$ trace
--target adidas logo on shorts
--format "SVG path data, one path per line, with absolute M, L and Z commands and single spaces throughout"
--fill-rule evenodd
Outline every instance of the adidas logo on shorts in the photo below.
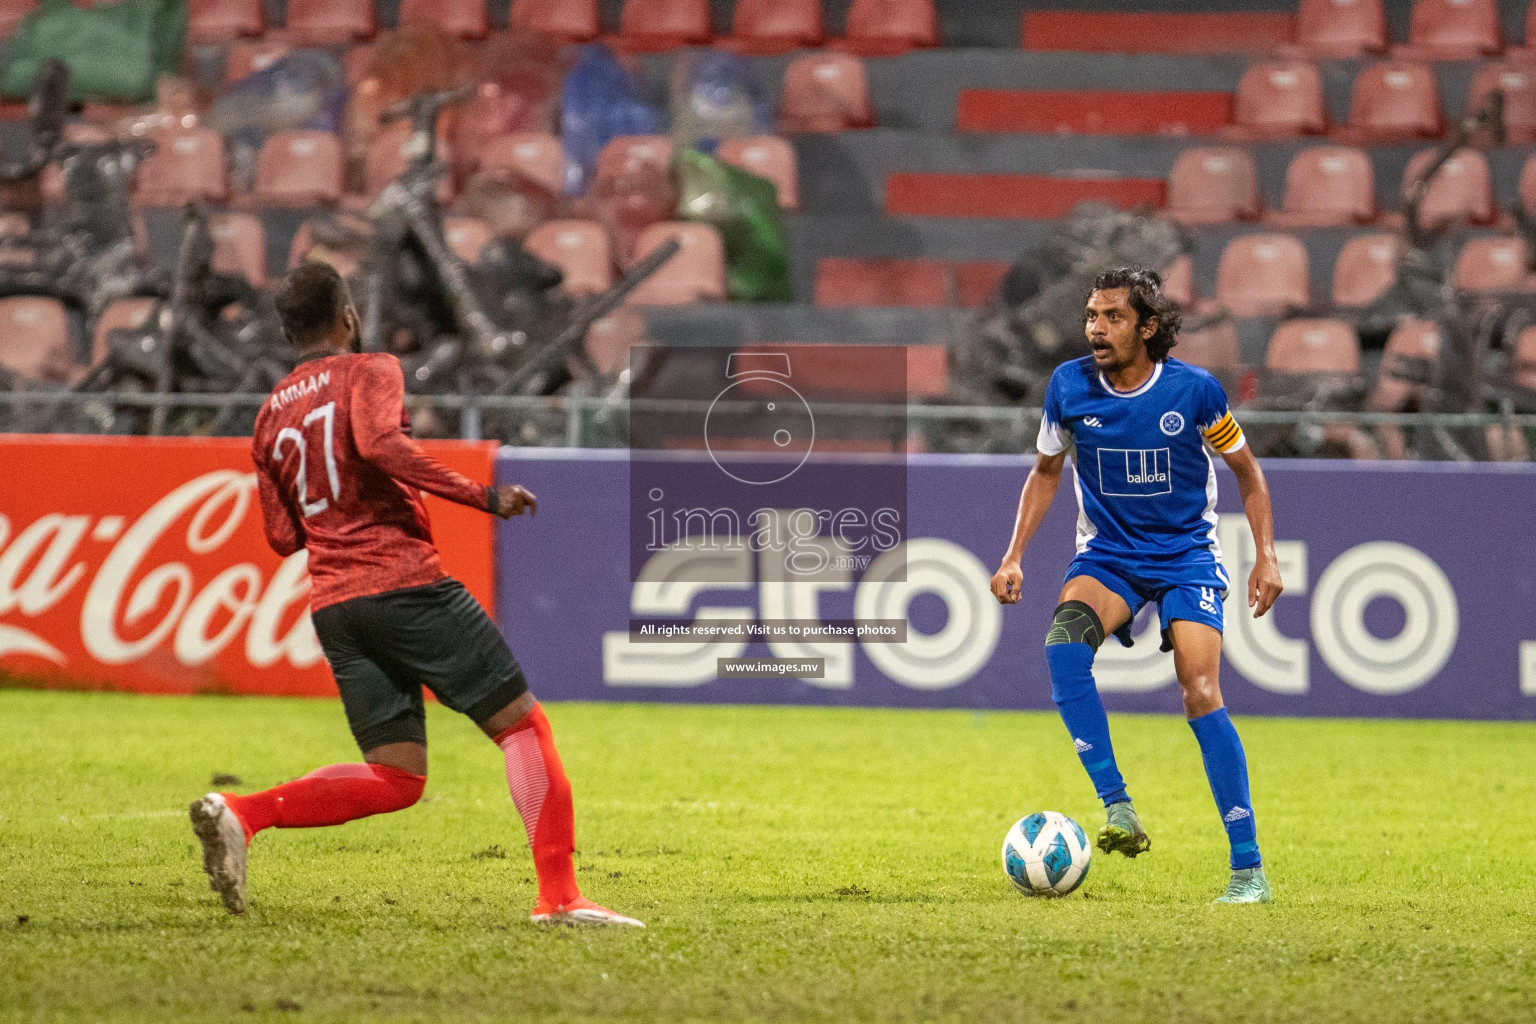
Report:
M 1074 738 L 1074 747 L 1079 754 L 1093 749 L 1092 745 L 1079 738 Z
M 1238 806 L 1234 806 L 1224 815 L 1223 820 L 1228 823 L 1233 823 L 1250 817 L 1251 813 L 1248 809 Z

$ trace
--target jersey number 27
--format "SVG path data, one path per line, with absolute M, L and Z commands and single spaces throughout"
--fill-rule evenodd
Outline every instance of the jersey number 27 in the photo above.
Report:
M 305 519 L 327 509 L 331 499 L 339 499 L 340 484 L 333 448 L 335 402 L 330 402 L 309 412 L 301 423 L 306 431 L 312 423 L 318 420 L 323 422 L 323 442 L 324 456 L 331 498 L 320 497 L 317 501 L 310 502 L 306 472 L 307 460 L 305 435 L 300 429 L 285 427 L 279 431 L 273 451 L 274 461 L 282 461 L 284 441 L 290 441 L 298 456 L 298 468 L 296 476 L 297 497 Z

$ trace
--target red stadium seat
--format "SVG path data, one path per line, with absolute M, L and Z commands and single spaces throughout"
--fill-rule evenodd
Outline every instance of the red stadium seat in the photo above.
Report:
M 408 166 L 412 152 L 412 132 L 409 123 L 401 121 L 381 130 L 368 145 L 365 161 L 365 190 L 368 197 L 375 197 Z M 453 188 L 450 174 L 440 179 L 437 193 L 440 201 L 447 202 L 452 198 Z M 438 159 L 451 166 L 451 153 L 447 144 L 440 140 L 436 143 Z
M 1536 142 L 1536 69 L 1520 64 L 1507 63 L 1489 65 L 1479 70 L 1468 89 L 1467 116 L 1475 115 L 1493 91 L 1500 91 L 1504 94 L 1503 117 L 1509 143 L 1515 144 Z
M 617 374 L 628 366 L 630 348 L 645 342 L 646 325 L 644 316 L 636 310 L 621 308 L 594 322 L 587 332 L 584 343 L 586 353 L 600 372 L 606 375 Z
M 719 159 L 769 180 L 776 186 L 780 206 L 785 209 L 797 209 L 799 205 L 797 161 L 794 149 L 787 141 L 773 136 L 756 136 L 723 140 L 716 153 Z
M 1415 0 L 1410 19 L 1410 48 L 1415 54 L 1436 59 L 1473 58 L 1498 52 L 1504 47 L 1497 0 Z
M 1358 339 L 1353 329 L 1341 320 L 1318 318 L 1303 318 L 1284 322 L 1277 327 L 1269 342 L 1266 352 L 1265 367 L 1284 373 L 1325 373 L 1358 374 L 1360 370 L 1360 351 Z
M 1439 94 L 1433 71 L 1425 64 L 1403 61 L 1385 61 L 1368 66 L 1360 72 L 1354 83 L 1350 107 L 1350 132 L 1363 140 L 1382 143 L 1440 136 L 1443 127 Z
M 0 0 L 0 35 L 10 35 L 24 17 L 39 5 L 40 0 Z
M 1420 208 L 1420 219 L 1423 226 L 1436 227 L 1459 221 L 1469 221 L 1480 224 L 1492 223 L 1496 215 L 1489 164 L 1485 155 L 1476 149 L 1461 149 L 1445 162 L 1430 184 Z M 1409 162 L 1403 178 L 1403 192 L 1406 197 L 1411 186 L 1423 176 L 1434 154 L 1430 149 L 1418 152 Z
M 725 298 L 725 268 L 723 243 L 718 231 L 710 225 L 675 222 L 666 222 L 648 227 L 640 235 L 635 246 L 635 259 L 640 259 L 673 238 L 680 243 L 681 249 L 655 273 L 631 292 L 628 301 L 640 305 L 680 305 Z
M 268 37 L 261 39 L 238 39 L 231 42 L 226 51 L 224 70 L 224 81 L 234 82 L 253 73 L 264 70 L 280 59 L 291 53 L 293 48 L 289 43 L 279 38 Z
M 1442 338 L 1438 325 L 1431 321 L 1406 320 L 1393 329 L 1387 341 L 1379 371 L 1367 400 L 1367 409 L 1371 411 L 1408 411 L 1422 408 L 1437 385 L 1437 374 Z M 1406 434 L 1395 423 L 1376 427 L 1386 458 L 1401 459 L 1409 456 Z
M 317 131 L 276 132 L 264 144 L 256 161 L 255 199 L 265 205 L 279 207 L 303 207 L 336 203 L 343 193 L 344 159 L 340 141 L 330 133 Z
M 1536 290 L 1536 279 L 1529 268 L 1530 256 L 1525 240 L 1518 237 L 1488 237 L 1472 239 L 1466 242 L 1459 255 L 1454 269 L 1454 281 L 1457 288 L 1468 291 L 1525 292 Z
M 1215 224 L 1233 220 L 1257 218 L 1262 208 L 1254 160 L 1246 150 L 1234 147 L 1203 147 L 1184 150 L 1175 161 L 1168 180 L 1168 216 L 1186 224 Z
M 875 119 L 869 96 L 866 70 L 861 59 L 847 54 L 819 53 L 797 57 L 786 67 L 779 108 L 779 129 L 787 133 L 814 132 L 834 132 L 872 127 Z
M 1531 390 L 1536 390 L 1536 325 L 1522 330 L 1516 339 L 1514 350 L 1515 383 L 1519 386 Z
M 820 0 L 737 0 L 733 18 L 733 41 L 736 46 L 754 52 L 781 52 L 804 46 L 819 46 L 825 38 Z
M 478 218 L 453 216 L 444 218 L 443 229 L 445 241 L 458 258 L 465 263 L 474 263 L 479 261 L 481 252 L 494 238 L 490 225 Z
M 400 0 L 398 24 L 402 26 L 411 25 L 435 25 L 451 38 L 480 39 L 488 35 L 490 24 L 485 0 Z
M 1160 273 L 1164 294 L 1177 305 L 1187 309 L 1192 307 L 1196 298 L 1195 291 L 1194 262 L 1192 256 L 1186 253 L 1179 256 Z
M 940 261 L 928 259 L 866 259 L 829 257 L 818 260 L 814 288 L 814 303 L 822 307 L 898 307 L 939 308 L 951 306 L 954 287 L 950 266 Z
M 260 288 L 266 285 L 266 248 L 264 227 L 256 216 L 246 213 L 220 213 L 210 216 L 209 228 L 214 244 L 212 264 L 216 272 L 244 277 L 253 287 Z
M 513 0 L 510 15 L 510 24 L 513 29 L 547 35 L 569 41 L 585 41 L 595 37 L 601 32 L 601 23 L 596 0 Z
M 1235 369 L 1243 364 L 1236 326 L 1230 318 L 1222 318 L 1208 326 L 1194 331 L 1185 330 L 1180 332 L 1174 354 L 1176 358 L 1214 372 Z
M 192 42 L 219 42 L 241 36 L 259 36 L 265 31 L 265 15 L 262 0 L 190 0 L 188 7 L 188 35 Z
M 847 15 L 847 37 L 844 45 L 856 52 L 874 55 L 899 53 L 913 48 L 938 46 L 940 42 L 938 18 L 933 0 L 853 0 Z
M 1234 134 L 1256 138 L 1283 138 L 1297 135 L 1322 134 L 1327 130 L 1328 120 L 1320 75 L 1315 65 L 1302 61 L 1288 60 L 1255 64 L 1245 73 L 1239 84 L 1234 111 Z
M 594 221 L 556 220 L 541 225 L 526 237 L 524 246 L 530 253 L 561 269 L 565 277 L 565 288 L 576 294 L 595 294 L 606 290 L 612 285 L 614 261 L 608 237 L 602 225 Z
M 684 45 L 708 43 L 713 34 L 708 0 L 624 0 L 620 23 L 620 41 L 625 48 L 648 51 L 672 49 Z
M 1237 316 L 1265 316 L 1279 314 L 1289 308 L 1307 306 L 1310 301 L 1309 261 L 1306 250 L 1298 239 L 1285 234 L 1255 234 L 1235 238 L 1226 246 L 1218 265 L 1216 301 Z
M 61 382 L 67 380 L 71 372 L 69 319 L 64 306 L 58 299 L 27 296 L 0 299 L 0 336 L 6 340 L 0 347 L 0 366 L 21 377 L 36 381 Z
M 1335 305 L 1351 307 L 1364 307 L 1379 298 L 1396 280 L 1399 260 L 1403 251 L 1403 241 L 1398 235 L 1381 233 L 1358 235 L 1350 239 L 1342 248 L 1335 264 L 1333 276 L 1332 297 Z
M 115 299 L 105 307 L 97 320 L 93 335 L 90 361 L 93 365 L 108 355 L 106 338 L 108 331 L 116 329 L 130 329 L 139 327 L 145 323 L 156 304 L 156 299 L 144 297 Z
M 302 44 L 336 44 L 373 36 L 376 30 L 375 10 L 373 0 L 287 0 L 287 15 L 284 35 Z
M 1286 227 L 1325 227 L 1372 221 L 1377 214 L 1374 171 L 1369 157 L 1363 150 L 1339 146 L 1319 146 L 1301 150 L 1291 161 L 1286 172 L 1286 188 L 1282 211 L 1272 215 L 1272 223 Z
M 564 151 L 558 139 L 541 133 L 514 133 L 493 138 L 482 146 L 479 155 L 480 168 L 490 170 L 503 169 L 517 172 L 546 188 L 557 196 L 564 192 L 566 167 Z
M 154 137 L 158 148 L 142 162 L 137 173 L 136 196 L 140 203 L 153 206 L 175 206 L 193 200 L 221 201 L 227 196 L 227 161 L 223 141 L 219 134 L 208 129 L 192 128 L 159 133 Z
M 1319 55 L 1336 56 L 1352 56 L 1367 51 L 1381 51 L 1387 48 L 1387 28 L 1382 0 L 1301 0 L 1296 19 L 1296 42 Z
M 672 139 L 664 135 L 615 136 L 605 144 L 598 157 L 595 178 L 599 180 L 616 175 L 628 161 L 635 160 L 652 165 L 666 173 L 669 169 L 674 147 Z

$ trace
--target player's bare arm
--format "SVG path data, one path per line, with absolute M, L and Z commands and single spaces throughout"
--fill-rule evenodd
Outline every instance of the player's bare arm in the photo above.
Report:
M 527 512 L 531 515 L 537 515 L 537 500 L 535 495 L 521 485 L 510 484 L 497 486 L 493 491 L 491 512 L 500 518 L 505 519 Z
M 1024 552 L 1052 503 L 1058 487 L 1066 457 L 1065 452 L 1052 455 L 1040 454 L 1022 489 L 1011 541 L 1000 566 L 991 581 L 992 594 L 1003 604 L 1017 603 L 1021 599 L 1023 578 L 1021 563 Z
M 1249 576 L 1247 594 L 1249 607 L 1254 608 L 1254 618 L 1262 617 L 1271 608 L 1283 589 L 1274 543 L 1272 506 L 1267 482 L 1261 467 L 1250 447 L 1245 446 L 1235 451 L 1224 453 L 1223 458 L 1236 477 L 1241 497 L 1257 550 L 1256 563 Z

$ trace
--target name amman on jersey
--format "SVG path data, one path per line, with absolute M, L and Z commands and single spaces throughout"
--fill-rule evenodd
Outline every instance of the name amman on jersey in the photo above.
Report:
M 330 383 L 330 371 L 322 371 L 272 394 L 270 401 L 272 410 L 278 411 L 291 402 L 307 395 L 316 394 Z

